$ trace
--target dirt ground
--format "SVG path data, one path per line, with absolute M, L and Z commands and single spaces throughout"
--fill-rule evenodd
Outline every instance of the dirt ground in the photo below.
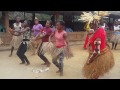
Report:
M 41 65 L 43 62 L 37 55 L 33 56 L 30 55 L 30 52 L 27 52 L 26 55 L 28 58 L 31 64 L 29 66 L 23 65 L 18 64 L 21 62 L 17 56 L 16 57 L 16 52 L 15 50 L 12 57 L 8 57 L 10 51 L 1 51 L 0 54 L 0 79 L 85 79 L 82 74 L 82 68 L 85 62 L 88 55 L 88 52 L 82 48 L 84 46 L 82 45 L 72 45 L 71 47 L 74 54 L 74 57 L 68 60 L 65 59 L 64 62 L 64 76 L 58 76 L 60 75 L 55 72 L 58 70 L 52 63 L 48 71 L 39 73 L 32 71 L 34 70 L 42 68 L 46 68 L 45 66 Z M 117 50 L 113 50 L 114 55 L 115 59 L 115 65 L 113 69 L 108 73 L 106 74 L 102 77 L 99 78 L 102 79 L 120 79 L 120 44 L 117 48 Z M 50 55 L 46 55 L 51 63 L 51 59 Z

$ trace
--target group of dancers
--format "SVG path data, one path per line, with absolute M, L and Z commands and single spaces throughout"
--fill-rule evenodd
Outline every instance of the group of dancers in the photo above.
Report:
M 35 46 L 36 44 L 38 49 L 37 53 L 41 60 L 42 59 L 44 61 L 43 65 L 47 65 L 45 66 L 49 67 L 51 63 L 50 62 L 44 54 L 48 52 L 52 57 L 52 61 L 58 69 L 57 73 L 60 73 L 61 77 L 63 74 L 63 61 L 64 57 L 69 58 L 71 58 L 73 55 L 70 49 L 69 44 L 68 37 L 66 31 L 64 29 L 65 25 L 64 21 L 58 21 L 56 24 L 56 28 L 55 32 L 52 32 L 52 27 L 51 29 L 52 23 L 52 22 L 48 20 L 47 20 L 44 28 L 40 23 L 39 25 L 39 21 L 36 17 L 35 20 L 35 25 L 34 25 L 32 30 L 34 31 L 32 38 L 30 36 L 30 22 L 26 20 L 22 23 L 20 22 L 20 18 L 18 17 L 16 17 L 16 23 L 14 23 L 14 28 L 10 29 L 9 31 L 13 36 L 11 43 L 12 49 L 11 47 L 11 51 L 10 58 L 12 55 L 13 51 L 15 47 L 18 47 L 17 54 L 17 55 L 20 59 L 22 62 L 19 64 L 24 64 L 29 65 L 30 63 L 26 55 L 25 54 L 27 50 L 28 47 L 32 48 L 33 54 L 35 54 Z M 51 40 L 52 38 L 53 36 L 55 39 L 55 44 L 53 44 Z M 58 61 L 59 59 L 59 63 Z
M 68 35 L 66 31 L 64 30 L 65 26 L 65 22 L 64 21 L 60 21 L 56 22 L 56 28 L 54 32 L 52 32 L 52 27 L 51 29 L 52 23 L 52 22 L 48 20 L 45 25 L 45 27 L 38 23 L 39 19 L 35 19 L 35 25 L 33 26 L 34 34 L 32 38 L 30 36 L 30 22 L 26 20 L 25 19 L 24 23 L 20 23 L 20 19 L 18 16 L 16 19 L 16 23 L 14 23 L 14 28 L 10 29 L 9 31 L 13 36 L 11 43 L 12 47 L 10 56 L 11 56 L 14 49 L 14 47 L 18 46 L 17 55 L 20 59 L 22 62 L 19 64 L 24 64 L 29 65 L 30 63 L 26 55 L 25 54 L 27 50 L 27 47 L 30 46 L 31 48 L 35 48 L 33 43 L 36 41 L 37 41 L 38 50 L 37 53 L 41 60 L 42 59 L 44 61 L 43 65 L 46 65 L 48 68 L 51 64 L 50 62 L 45 55 L 45 53 L 49 53 L 51 55 L 53 64 L 58 68 L 58 71 L 55 73 L 60 73 L 60 76 L 64 75 L 63 74 L 63 69 L 64 65 L 63 61 L 65 56 L 68 59 L 73 57 L 73 53 L 71 51 L 69 44 Z M 83 75 L 88 79 L 97 79 L 101 76 L 108 72 L 114 65 L 114 59 L 113 54 L 110 49 L 107 45 L 106 38 L 106 32 L 104 28 L 102 26 L 101 21 L 102 17 L 100 15 L 100 19 L 97 18 L 92 15 L 91 18 L 94 18 L 93 19 L 87 18 L 88 16 L 83 13 L 84 14 L 80 17 L 82 18 L 83 15 L 85 19 L 86 16 L 86 25 L 88 33 L 86 41 L 86 45 L 84 47 L 88 49 L 89 55 L 87 60 L 83 68 Z M 55 40 L 55 45 L 52 41 L 52 40 L 53 36 Z M 35 54 L 34 51 L 33 54 Z M 59 59 L 59 63 L 58 61 Z

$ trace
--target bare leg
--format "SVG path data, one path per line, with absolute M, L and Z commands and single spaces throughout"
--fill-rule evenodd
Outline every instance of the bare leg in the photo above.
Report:
M 114 50 L 115 48 L 116 50 L 117 44 L 116 42 Z
M 114 47 L 114 43 L 112 43 L 112 50 Z
M 11 50 L 11 54 L 8 56 L 11 57 L 13 53 L 14 47 L 12 45 Z

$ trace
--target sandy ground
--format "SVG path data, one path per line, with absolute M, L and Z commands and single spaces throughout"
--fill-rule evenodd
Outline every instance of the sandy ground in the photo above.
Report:
M 65 59 L 64 62 L 64 76 L 58 76 L 60 75 L 55 72 L 58 70 L 52 63 L 48 71 L 40 73 L 37 73 L 33 72 L 33 68 L 34 70 L 42 68 L 46 68 L 46 67 L 41 65 L 43 62 L 37 55 L 33 56 L 30 55 L 30 52 L 27 52 L 26 55 L 28 58 L 31 64 L 32 65 L 28 65 L 30 66 L 22 65 L 18 64 L 21 62 L 17 56 L 15 55 L 16 51 L 14 51 L 14 53 L 12 57 L 8 57 L 10 51 L 1 51 L 0 54 L 0 79 L 85 79 L 82 74 L 82 68 L 85 62 L 88 55 L 88 52 L 82 48 L 84 46 L 82 45 L 74 45 L 70 47 L 72 48 L 74 55 L 74 57 L 68 60 Z M 120 46 L 118 46 L 117 50 L 113 50 L 114 55 L 115 59 L 115 65 L 113 69 L 108 73 L 106 74 L 102 77 L 99 78 L 102 79 L 120 79 L 120 48 L 119 48 Z M 51 57 L 49 55 L 45 55 L 49 58 L 50 63 L 51 61 Z

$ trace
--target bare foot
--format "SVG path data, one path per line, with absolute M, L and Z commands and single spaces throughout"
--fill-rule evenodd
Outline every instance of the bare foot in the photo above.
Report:
M 47 65 L 46 63 L 47 67 L 50 67 L 51 63 L 47 63 Z
M 11 54 L 8 56 L 11 57 L 13 55 Z
M 47 63 L 42 63 L 44 64 L 40 64 L 43 65 L 47 65 Z
M 35 55 L 35 53 L 30 54 L 33 55 Z
M 63 76 L 63 72 L 60 72 L 60 76 Z
M 56 72 L 56 73 L 60 73 L 60 70 L 59 70 L 57 71 Z
M 27 63 L 26 66 L 30 65 L 30 63 Z
M 23 63 L 19 63 L 21 64 L 25 64 L 25 62 L 21 62 Z

